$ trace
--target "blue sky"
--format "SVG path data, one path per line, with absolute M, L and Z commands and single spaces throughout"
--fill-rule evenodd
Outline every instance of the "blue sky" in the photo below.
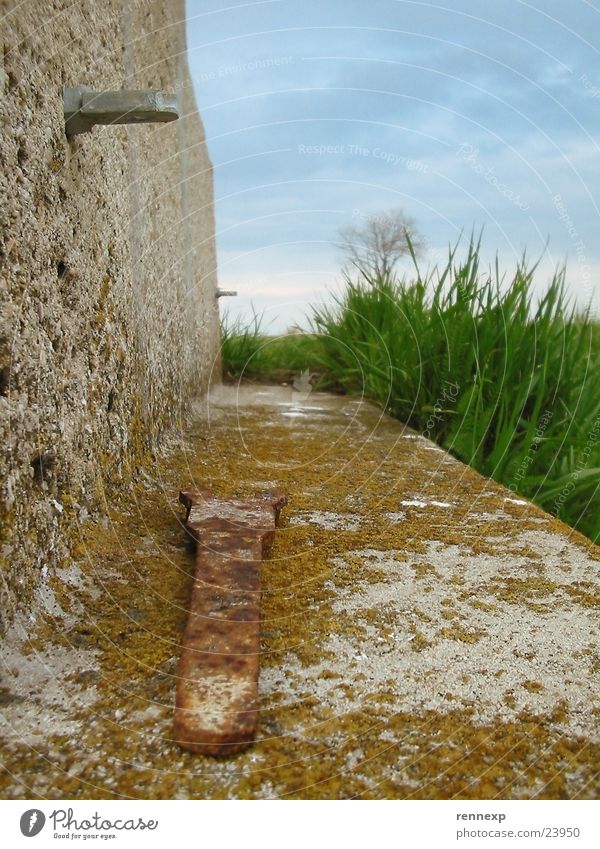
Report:
M 484 228 L 484 259 L 489 263 L 498 252 L 502 267 L 510 271 L 524 251 L 540 262 L 535 285 L 542 291 L 555 267 L 567 259 L 567 281 L 574 296 L 600 311 L 600 2 L 583 0 L 500 0 L 488 3 L 456 0 L 451 4 L 389 0 L 276 0 L 239 4 L 209 0 L 187 0 L 190 68 L 215 170 L 217 234 L 221 287 L 238 289 L 239 298 L 227 300 L 231 314 L 249 315 L 251 302 L 274 332 L 301 320 L 311 304 L 326 299 L 340 284 L 340 256 L 334 245 L 338 228 L 391 208 L 401 207 L 414 218 L 428 245 L 423 264 L 441 259 L 460 234 Z

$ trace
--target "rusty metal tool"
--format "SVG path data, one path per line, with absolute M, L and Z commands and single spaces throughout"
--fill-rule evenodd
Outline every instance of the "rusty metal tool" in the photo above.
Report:
M 288 501 L 285 494 L 277 489 L 248 500 L 229 500 L 216 497 L 208 490 L 191 488 L 180 493 L 179 500 L 187 509 L 186 527 L 197 543 L 195 573 L 179 668 L 174 723 L 175 741 L 188 750 L 211 755 L 226 755 L 241 751 L 253 742 L 258 722 L 258 682 L 260 647 L 260 562 L 272 542 L 280 511 Z

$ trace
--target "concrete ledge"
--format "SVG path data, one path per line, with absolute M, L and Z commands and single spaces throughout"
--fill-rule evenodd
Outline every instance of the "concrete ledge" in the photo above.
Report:
M 34 641 L 19 647 L 17 626 L 4 655 L 7 671 L 3 701 L 5 770 L 0 786 L 3 796 L 185 798 L 596 798 L 599 790 L 599 548 L 534 506 L 474 472 L 367 403 L 313 393 L 307 396 L 282 388 L 246 387 L 215 392 L 209 406 L 136 490 L 136 504 L 114 509 L 109 529 L 83 526 L 79 561 L 66 573 L 47 582 L 46 613 L 39 615 Z M 170 739 L 176 668 L 194 553 L 183 545 L 176 498 L 181 484 L 202 481 L 218 494 L 241 497 L 279 484 L 288 490 L 289 505 L 270 558 L 262 565 L 263 607 L 260 728 L 255 746 L 222 762 L 183 752 Z

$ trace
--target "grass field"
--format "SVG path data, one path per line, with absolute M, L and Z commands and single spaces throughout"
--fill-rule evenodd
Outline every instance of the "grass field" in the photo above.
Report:
M 225 315 L 221 328 L 222 344 L 221 348 L 224 379 L 229 381 L 241 379 L 246 380 L 265 380 L 271 382 L 289 381 L 307 369 L 320 373 L 322 369 L 319 363 L 318 354 L 312 334 L 292 334 L 281 336 L 270 336 L 262 332 L 260 318 L 256 315 L 251 325 L 243 325 L 239 322 L 230 323 Z
M 367 396 L 380 404 L 386 411 L 437 442 L 461 460 L 535 502 L 600 543 L 600 394 L 597 390 L 600 359 L 600 328 L 585 315 L 577 314 L 564 295 L 564 272 L 556 274 L 539 303 L 532 297 L 533 269 L 523 261 L 510 280 L 502 280 L 498 268 L 485 272 L 480 270 L 478 245 L 471 245 L 467 257 L 458 264 L 453 250 L 446 266 L 409 282 L 388 275 L 385 279 L 346 279 L 346 288 L 330 308 L 314 309 L 310 334 L 274 338 L 262 335 L 258 320 L 251 328 L 225 327 L 223 337 L 224 371 L 229 378 L 284 380 L 307 369 L 319 375 L 319 386 Z

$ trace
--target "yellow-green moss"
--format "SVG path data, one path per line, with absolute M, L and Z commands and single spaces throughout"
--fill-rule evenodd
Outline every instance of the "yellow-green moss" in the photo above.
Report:
M 15 795 L 16 782 L 44 772 L 44 796 L 62 798 L 134 797 L 139 798 L 253 798 L 272 792 L 280 798 L 511 798 L 515 797 L 566 798 L 577 794 L 568 776 L 577 775 L 576 788 L 598 789 L 599 746 L 561 734 L 562 709 L 547 717 L 522 714 L 518 721 L 478 724 L 474 705 L 452 710 L 453 694 L 445 693 L 449 711 L 401 712 L 390 687 L 370 688 L 363 673 L 340 678 L 324 645 L 332 633 L 357 642 L 364 638 L 366 624 L 375 624 L 387 636 L 385 611 L 361 610 L 359 616 L 344 616 L 334 610 L 338 589 L 390 579 L 365 557 L 345 553 L 372 548 L 388 552 L 422 584 L 441 578 L 434 567 L 416 560 L 431 539 L 459 546 L 467 553 L 499 553 L 493 535 L 516 540 L 525 529 L 537 530 L 541 512 L 533 508 L 516 522 L 481 522 L 477 535 L 464 536 L 460 508 L 444 510 L 443 521 L 429 524 L 425 541 L 421 516 L 409 510 L 404 522 L 395 525 L 370 520 L 397 508 L 407 481 L 398 476 L 385 484 L 371 469 L 382 460 L 381 443 L 364 441 L 358 453 L 355 440 L 339 438 L 333 455 L 323 457 L 323 437 L 317 430 L 307 435 L 286 423 L 265 427 L 265 411 L 258 407 L 242 410 L 244 431 L 238 431 L 236 413 L 216 421 L 209 434 L 202 421 L 188 426 L 177 447 L 164 457 L 148 455 L 139 412 L 132 414 L 131 461 L 142 460 L 157 485 L 139 481 L 112 503 L 108 525 L 85 523 L 73 548 L 79 564 L 100 595 L 95 599 L 58 580 L 51 582 L 59 603 L 67 612 L 82 604 L 87 612 L 67 634 L 57 620 L 40 623 L 32 647 L 75 646 L 97 650 L 100 666 L 85 680 L 76 673 L 70 683 L 96 686 L 98 702 L 80 711 L 81 736 L 50 736 L 41 751 L 13 744 L 5 750 L 0 792 Z M 312 696 L 287 698 L 284 687 L 262 706 L 260 737 L 253 748 L 224 762 L 184 752 L 169 739 L 174 684 L 194 555 L 182 526 L 177 491 L 193 482 L 226 496 L 248 495 L 272 481 L 288 490 L 290 501 L 270 555 L 262 567 L 264 669 L 278 671 L 283 657 L 294 659 L 298 671 L 292 692 L 301 692 L 302 676 L 318 665 L 318 676 L 362 708 L 338 713 Z M 358 494 L 364 501 L 364 521 L 357 531 L 291 525 L 288 517 L 302 510 L 340 510 L 346 496 Z M 485 589 L 501 601 L 540 604 L 558 590 L 556 584 L 539 577 L 505 577 Z M 503 509 L 505 491 L 465 468 L 460 480 L 449 480 L 455 500 L 483 498 L 488 511 Z M 443 604 L 453 622 L 437 636 L 469 645 L 479 640 L 483 633 L 456 619 L 452 595 Z M 412 446 L 398 441 L 399 424 L 384 420 L 376 427 L 397 460 L 410 459 Z M 410 466 L 410 491 L 424 489 L 435 465 L 436 454 Z M 412 637 L 406 651 L 421 652 L 432 644 L 412 623 L 406 623 Z M 471 605 L 482 612 L 495 607 L 472 597 Z M 582 604 L 593 597 L 589 587 L 579 587 Z M 539 682 L 525 680 L 522 687 L 534 694 Z M 431 617 L 416 608 L 415 621 L 430 622 Z M 507 690 L 504 704 L 515 707 L 515 695 Z

